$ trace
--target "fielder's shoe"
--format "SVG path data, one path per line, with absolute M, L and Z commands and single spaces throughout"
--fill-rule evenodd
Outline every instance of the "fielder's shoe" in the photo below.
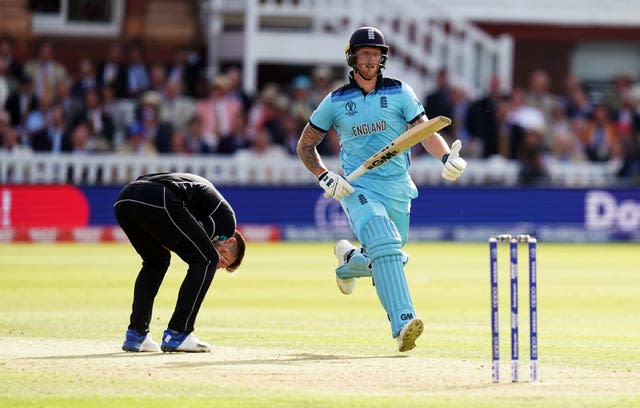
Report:
M 198 338 L 194 333 L 189 333 L 179 332 L 168 329 L 164 331 L 161 347 L 162 352 L 211 352 L 211 346 L 207 343 L 200 340 Z
M 401 330 L 399 334 L 396 338 L 398 346 L 398 351 L 403 352 L 408 351 L 414 348 L 416 339 L 422 334 L 424 328 L 424 324 L 421 319 L 416 317 L 410 320 Z
M 338 260 L 340 266 L 345 265 L 348 261 L 349 257 L 356 248 L 347 240 L 344 239 L 337 242 L 334 248 L 334 253 Z M 355 287 L 356 282 L 356 278 L 342 279 L 336 276 L 336 282 L 339 289 L 343 294 L 351 294 Z
M 127 330 L 125 334 L 125 340 L 121 349 L 128 352 L 159 352 L 160 348 L 156 342 L 152 338 L 150 332 L 145 335 L 141 335 L 135 330 Z

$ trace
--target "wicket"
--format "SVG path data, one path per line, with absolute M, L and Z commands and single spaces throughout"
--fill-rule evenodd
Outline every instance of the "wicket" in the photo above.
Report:
M 490 258 L 491 292 L 491 319 L 492 341 L 492 379 L 494 383 L 499 382 L 499 364 L 500 360 L 499 353 L 499 327 L 498 314 L 499 310 L 498 293 L 498 263 L 497 259 L 499 242 L 509 242 L 510 256 L 510 299 L 511 321 L 511 374 L 512 382 L 519 382 L 519 349 L 518 314 L 518 243 L 528 243 L 529 261 L 529 300 L 530 334 L 530 382 L 536 382 L 538 378 L 538 342 L 537 319 L 537 274 L 536 270 L 537 264 L 536 258 L 537 244 L 536 238 L 529 235 L 522 234 L 513 236 L 509 234 L 502 234 L 489 238 Z

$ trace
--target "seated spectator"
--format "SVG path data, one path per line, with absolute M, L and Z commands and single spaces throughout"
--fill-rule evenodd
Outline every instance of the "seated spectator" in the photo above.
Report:
M 201 118 L 194 114 L 188 122 L 185 137 L 185 144 L 189 153 L 198 155 L 199 154 L 208 154 L 212 152 L 212 148 L 207 141 L 205 133 L 203 131 Z
M 160 117 L 161 121 L 169 122 L 175 127 L 184 128 L 192 116 L 195 110 L 195 105 L 191 98 L 185 97 L 181 95 L 180 86 L 180 82 L 171 81 L 166 84 L 164 96 L 160 108 Z
M 34 89 L 32 78 L 25 76 L 20 79 L 19 87 L 17 91 L 9 95 L 4 105 L 4 107 L 10 116 L 12 126 L 21 128 L 29 113 L 37 108 L 38 102 Z
M 167 82 L 167 76 L 165 67 L 161 64 L 157 63 L 152 65 L 149 71 L 149 90 L 154 91 L 160 94 L 160 95 L 164 95 Z
M 35 86 L 35 92 L 38 97 L 46 95 L 52 99 L 55 83 L 63 79 L 68 78 L 67 70 L 63 65 L 54 59 L 53 47 L 50 42 L 44 41 L 39 47 L 37 58 L 27 62 L 24 70 L 26 75 L 32 78 Z
M 79 64 L 79 69 L 78 78 L 72 86 L 71 95 L 79 99 L 84 99 L 86 92 L 97 88 L 99 84 L 94 64 L 92 60 L 88 58 L 82 58 Z
M 186 137 L 184 132 L 180 129 L 175 128 L 171 136 L 170 147 L 170 153 L 174 155 L 182 156 L 191 155 L 186 144 Z
M 127 97 L 127 69 L 122 60 L 122 46 L 118 43 L 114 43 L 109 46 L 109 48 L 106 59 L 99 65 L 97 78 L 101 88 L 108 86 L 112 88 L 117 98 L 123 98 Z
M 283 160 L 287 158 L 288 154 L 285 148 L 281 145 L 273 143 L 269 131 L 265 129 L 262 129 L 257 131 L 253 137 L 249 148 L 237 151 L 234 155 L 237 158 L 241 160 L 250 160 L 255 159 L 268 158 L 275 161 L 279 160 Z
M 247 128 L 245 113 L 240 112 L 232 118 L 231 128 L 230 132 L 222 135 L 219 140 L 216 149 L 216 153 L 221 154 L 233 154 L 240 150 L 248 148 L 251 144 Z
M 107 147 L 107 150 L 111 150 L 114 145 L 114 126 L 112 118 L 104 108 L 99 90 L 94 88 L 87 91 L 85 97 L 84 109 L 78 114 L 74 120 L 74 124 L 87 121 L 93 131 L 91 132 L 96 139 L 100 140 L 100 144 Z
M 142 124 L 139 122 L 135 122 L 127 127 L 127 138 L 124 144 L 120 145 L 117 151 L 122 154 L 147 155 L 153 155 L 157 154 L 157 150 L 153 141 L 146 137 L 144 131 Z
M 620 141 L 617 134 L 614 122 L 611 120 L 608 107 L 602 103 L 597 103 L 594 107 L 593 116 L 589 119 L 581 136 L 585 149 L 586 156 L 590 162 L 598 162 L 607 161 L 614 158 L 621 158 L 623 154 Z
M 137 98 L 144 92 L 148 90 L 150 86 L 150 82 L 147 68 L 144 62 L 142 46 L 133 43 L 129 50 L 129 61 L 127 67 L 127 93 L 129 98 Z
M 232 119 L 242 111 L 242 106 L 240 101 L 230 94 L 230 81 L 225 75 L 219 75 L 211 81 L 208 98 L 197 102 L 196 107 L 196 112 L 201 118 L 204 131 L 207 135 L 209 141 L 214 147 L 218 143 L 217 139 L 222 135 L 230 132 Z
M 3 37 L 0 41 L 0 71 L 6 70 L 6 75 L 12 79 L 17 82 L 22 78 L 24 74 L 22 65 L 14 56 L 13 51 L 14 43 L 12 39 L 8 37 Z
M 158 153 L 170 153 L 171 149 L 171 136 L 173 132 L 173 127 L 171 123 L 160 120 L 159 112 L 161 101 L 161 96 L 157 93 L 153 91 L 146 91 L 143 95 L 140 101 L 139 112 L 139 120 L 143 128 L 145 138 L 153 142 Z
M 56 105 L 50 109 L 50 118 L 45 121 L 45 126 L 40 130 L 33 133 L 31 137 L 31 146 L 34 151 L 57 153 L 71 151 L 71 141 L 67 126 L 67 122 L 63 108 L 59 105 Z M 47 100 L 49 97 L 43 96 L 40 100 Z
M 66 118 L 76 118 L 80 114 L 84 107 L 84 98 L 79 98 L 72 96 L 71 92 L 72 84 L 70 79 L 66 78 L 57 82 L 55 86 L 55 94 L 54 103 L 61 105 L 65 111 Z
M 545 151 L 543 139 L 545 130 L 544 126 L 532 126 L 523 128 L 523 136 L 518 155 L 518 159 L 521 165 L 519 177 L 520 182 L 525 185 L 536 185 L 547 184 L 549 181 L 549 175 L 545 163 L 544 157 Z
M 0 110 L 0 151 L 9 152 L 16 154 L 32 151 L 29 147 L 20 144 L 19 135 L 15 128 L 10 125 L 10 116 L 6 111 Z
M 311 86 L 311 81 L 306 75 L 299 75 L 294 78 L 291 84 L 291 95 L 292 99 L 290 107 L 290 113 L 298 122 L 306 124 L 313 110 L 310 94 Z M 298 130 L 301 132 L 302 128 Z

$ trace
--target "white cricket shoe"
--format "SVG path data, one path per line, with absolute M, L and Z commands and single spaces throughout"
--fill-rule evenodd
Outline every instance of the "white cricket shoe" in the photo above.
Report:
M 347 256 L 351 251 L 356 249 L 349 241 L 344 239 L 337 242 L 334 248 L 334 253 L 338 259 L 339 267 L 347 263 Z M 336 276 L 336 282 L 339 289 L 342 293 L 347 295 L 352 293 L 355 287 L 356 282 L 356 278 L 342 279 Z
M 129 352 L 159 352 L 160 348 L 158 344 L 153 340 L 151 334 L 142 335 L 138 334 L 135 330 L 127 330 L 125 334 L 125 340 L 122 347 L 123 350 Z
M 401 330 L 399 334 L 396 338 L 398 346 L 398 351 L 403 352 L 408 351 L 416 347 L 415 342 L 418 337 L 422 334 L 424 329 L 424 325 L 423 321 L 419 317 L 415 317 L 408 322 Z
M 211 346 L 207 343 L 200 340 L 193 332 L 188 334 L 168 329 L 164 331 L 161 347 L 161 350 L 165 352 L 211 352 Z

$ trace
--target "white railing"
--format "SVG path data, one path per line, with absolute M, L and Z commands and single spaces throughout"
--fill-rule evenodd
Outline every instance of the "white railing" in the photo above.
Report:
M 220 185 L 315 185 L 318 181 L 302 164 L 299 159 L 292 157 L 285 159 L 257 158 L 245 159 L 239 157 L 215 155 L 199 156 L 176 156 L 170 155 L 148 156 L 135 156 L 116 154 L 93 155 L 55 154 L 24 152 L 17 154 L 0 151 L 0 184 L 46 184 L 69 183 L 79 185 L 122 185 L 145 173 L 167 171 L 190 172 L 198 174 Z M 561 187 L 574 187 L 615 186 L 617 181 L 615 175 L 618 167 L 611 164 L 576 163 L 572 164 L 548 161 L 549 185 Z M 468 160 L 468 166 L 463 176 L 456 185 L 480 185 L 513 186 L 518 184 L 520 167 L 518 162 L 496 158 L 488 160 Z M 427 156 L 413 159 L 410 172 L 417 185 L 441 185 L 446 183 L 441 177 L 442 163 Z M 324 158 L 325 162 L 330 169 L 339 170 L 339 164 L 336 158 Z
M 510 36 L 491 37 L 469 22 L 446 13 L 445 5 L 434 0 L 412 1 L 390 0 L 202 0 L 201 5 L 203 26 L 207 39 L 210 70 L 214 74 L 225 58 L 233 59 L 228 50 L 237 50 L 235 58 L 243 61 L 243 87 L 252 95 L 257 89 L 257 66 L 261 63 L 304 64 L 311 65 L 323 64 L 338 65 L 345 64 L 343 50 L 352 31 L 361 25 L 376 25 L 386 34 L 391 46 L 391 56 L 386 74 L 402 79 L 413 86 L 418 96 L 422 97 L 434 87 L 437 69 L 445 67 L 449 69 L 452 82 L 465 88 L 471 97 L 478 97 L 486 88 L 492 75 L 500 76 L 504 90 L 511 89 L 513 43 Z M 224 33 L 224 21 L 230 16 L 242 16 L 243 33 Z

